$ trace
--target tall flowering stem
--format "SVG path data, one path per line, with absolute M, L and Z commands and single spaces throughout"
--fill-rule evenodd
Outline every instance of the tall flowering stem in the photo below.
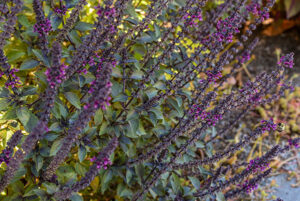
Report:
M 81 180 L 72 185 L 73 186 L 65 189 L 64 189 L 60 192 L 55 193 L 54 196 L 57 200 L 64 200 L 68 199 L 73 192 L 77 192 L 85 188 L 90 185 L 90 184 L 94 179 L 98 173 L 100 168 L 107 169 L 107 165 L 112 165 L 112 163 L 109 159 L 109 157 L 114 151 L 118 146 L 118 139 L 119 138 L 115 137 L 114 138 L 110 140 L 110 141 L 104 149 L 99 152 L 97 156 L 90 160 L 94 163 L 93 164 L 89 170 Z
M 48 34 L 51 30 L 51 24 L 49 19 L 45 17 L 41 1 L 39 0 L 33 0 L 33 9 L 36 15 L 36 23 L 34 26 L 34 32 L 37 32 L 39 36 L 39 40 L 42 51 L 45 57 L 47 56 L 49 52 L 48 45 L 48 41 L 47 36 Z
M 58 84 L 57 84 L 52 87 L 52 85 L 48 85 L 46 89 L 44 100 L 44 109 L 41 115 L 40 119 L 37 124 L 26 138 L 19 150 L 17 150 L 13 158 L 9 162 L 7 169 L 4 174 L 0 180 L 0 191 L 3 191 L 4 189 L 9 183 L 15 174 L 26 155 L 30 153 L 34 149 L 35 145 L 44 133 L 48 131 L 48 126 L 47 126 L 49 119 L 50 115 L 50 111 L 54 104 L 54 100 L 57 93 Z M 59 43 L 53 41 L 52 51 L 51 49 L 52 57 L 52 64 L 51 69 L 54 73 L 49 74 L 51 75 L 59 73 L 60 67 L 61 51 L 61 47 Z M 51 81 L 56 78 L 50 78 Z
M 0 165 L 3 161 L 4 162 L 7 164 L 9 164 L 9 161 L 12 155 L 14 147 L 17 146 L 21 139 L 23 135 L 22 136 L 21 130 L 19 130 L 15 132 L 7 143 L 7 147 L 4 149 L 0 155 Z
M 14 28 L 17 20 L 17 16 L 16 15 L 20 12 L 23 5 L 23 1 L 21 0 L 15 0 L 14 3 L 15 4 L 11 9 L 11 10 L 7 15 L 7 17 L 6 24 L 4 24 L 2 32 L 0 34 L 0 64 L 4 69 L 4 71 L 0 71 L 0 78 L 4 75 L 8 76 L 8 80 L 6 83 L 6 87 L 12 86 L 12 88 L 15 94 L 19 94 L 16 88 L 16 84 L 21 84 L 19 78 L 14 74 L 19 70 L 17 69 L 12 69 L 10 65 L 7 63 L 7 59 L 5 55 L 4 54 L 3 48 L 6 44 L 6 40 L 10 38 L 11 34 L 14 32 Z M 6 12 L 8 11 L 7 6 L 5 10 Z
M 175 169 L 180 169 L 185 168 L 183 169 L 189 168 L 195 166 L 209 164 L 216 162 L 229 155 L 239 150 L 247 144 L 261 135 L 267 130 L 269 131 L 271 130 L 275 131 L 276 129 L 276 124 L 273 123 L 271 119 L 268 121 L 264 122 L 252 132 L 246 136 L 244 138 L 241 142 L 238 143 L 233 145 L 229 148 L 220 153 L 218 153 L 212 156 L 199 161 L 187 162 L 188 163 L 178 164 L 174 164 L 170 166 L 174 168 Z
M 0 64 L 4 70 L 2 71 L 0 71 L 0 78 L 4 75 L 6 75 L 7 79 L 6 84 L 5 82 L 5 87 L 8 88 L 9 88 L 10 85 L 15 94 L 18 94 L 18 89 L 17 91 L 18 84 L 21 84 L 20 79 L 20 78 L 16 76 L 15 72 L 17 72 L 20 70 L 12 68 L 10 64 L 8 63 L 7 58 L 4 54 L 3 50 L 1 48 L 0 51 Z
M 73 27 L 78 17 L 80 12 L 87 3 L 86 0 L 79 0 L 77 4 L 73 10 L 72 11 L 69 18 L 67 20 L 65 24 L 61 30 L 59 30 L 59 32 L 56 38 L 59 43 L 62 43 L 63 41 L 66 37 L 69 32 Z
M 106 105 L 108 105 L 110 99 L 109 95 L 111 90 L 111 86 L 110 79 L 112 71 L 112 67 L 116 63 L 104 63 L 103 65 L 99 63 L 99 71 L 96 76 L 96 79 L 92 82 L 92 86 L 90 92 L 91 96 L 76 120 L 70 127 L 68 131 L 68 135 L 63 139 L 62 145 L 57 154 L 55 155 L 50 164 L 47 168 L 43 176 L 44 180 L 50 180 L 61 163 L 63 163 L 69 152 L 73 144 L 78 138 L 78 137 L 81 132 L 86 126 L 96 111 L 100 107 L 104 110 Z
M 242 182 L 246 177 L 257 172 L 257 168 L 267 163 L 274 158 L 284 150 L 284 148 L 283 148 L 278 145 L 276 145 L 269 151 L 261 157 L 254 163 L 252 162 L 248 163 L 247 167 L 240 173 L 235 175 L 231 178 L 230 179 L 225 181 L 226 182 L 221 182 L 217 185 L 209 188 L 202 192 L 203 191 L 199 192 L 193 194 L 195 195 L 193 196 L 202 198 L 215 192 L 224 189 L 230 185 Z M 249 185 L 245 185 L 244 187 L 248 186 Z
M 14 32 L 14 28 L 17 20 L 17 16 L 16 15 L 20 12 L 23 5 L 23 1 L 21 0 L 16 0 L 14 1 L 15 5 L 11 8 L 11 10 L 7 15 L 7 19 L 6 23 L 3 27 L 3 29 L 1 33 L 0 34 L 0 49 L 3 49 L 4 45 L 5 47 L 6 41 L 9 37 L 10 39 L 11 34 Z
M 245 181 L 242 186 L 242 187 L 235 190 L 230 191 L 225 194 L 225 198 L 227 199 L 235 197 L 239 194 L 245 192 L 245 193 L 249 193 L 253 191 L 253 190 L 257 188 L 259 182 L 264 178 L 265 178 L 271 173 L 272 169 L 270 167 L 269 169 L 265 171 L 257 176 L 249 180 L 250 181 Z

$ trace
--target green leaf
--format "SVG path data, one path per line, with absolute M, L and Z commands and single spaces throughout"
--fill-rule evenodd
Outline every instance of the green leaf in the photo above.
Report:
M 196 141 L 195 144 L 197 148 L 204 148 L 205 147 L 204 143 L 200 141 Z
M 28 59 L 26 60 L 21 64 L 20 69 L 21 70 L 25 70 L 32 69 L 39 65 L 40 62 L 32 59 Z
M 75 166 L 75 170 L 80 176 L 84 176 L 87 171 L 86 170 L 84 166 L 79 163 L 76 163 Z
M 7 88 L 3 87 L 4 88 L 0 88 L 0 98 L 3 98 L 8 97 L 10 92 L 9 91 Z
M 7 53 L 8 63 L 10 63 L 16 60 L 25 55 L 25 52 L 18 50 L 12 50 Z
M 105 172 L 101 180 L 101 190 L 102 194 L 105 192 L 108 187 L 108 185 L 111 180 L 113 176 L 112 171 L 109 170 Z
M 48 81 L 47 83 L 47 78 L 44 72 L 40 71 L 37 71 L 33 74 L 39 79 L 37 80 L 42 81 L 40 82 L 44 84 L 47 85 Z
M 162 90 L 166 90 L 167 88 L 164 82 L 160 81 L 156 82 L 153 86 L 154 87 L 157 89 Z
M 123 86 L 117 82 L 113 81 L 112 80 L 113 86 L 111 88 L 111 94 L 113 98 L 117 96 L 122 92 Z M 114 69 L 116 69 L 115 67 Z
M 171 182 L 172 188 L 174 192 L 178 192 L 180 188 L 181 185 L 179 177 L 174 173 L 172 173 L 173 180 L 172 178 Z
M 120 193 L 120 195 L 119 193 L 120 197 L 125 197 L 130 198 L 132 195 L 133 194 L 131 190 L 125 187 Z
M 213 147 L 211 142 L 206 145 L 206 151 L 205 149 L 206 154 L 210 157 L 212 156 Z
M 216 195 L 216 200 L 219 201 L 226 201 L 226 200 L 223 193 L 221 192 L 217 192 Z
M 151 88 L 146 91 L 145 92 L 149 99 L 151 99 L 157 95 L 157 90 L 153 88 Z
M 56 102 L 55 102 L 53 107 L 51 108 L 51 112 L 52 112 L 56 119 L 60 119 L 61 117 L 61 116 L 58 103 Z
M 43 157 L 39 155 L 36 157 L 36 170 L 38 171 L 42 168 L 43 164 Z
M 68 113 L 66 109 L 65 106 L 61 105 L 63 104 L 58 103 L 57 104 L 59 108 L 60 113 L 66 120 Z
M 133 176 L 132 171 L 129 169 L 127 169 L 126 172 L 126 183 L 129 184 Z
M 131 76 L 130 78 L 138 80 L 141 80 L 143 75 L 143 72 L 141 71 L 134 71 Z
M 141 164 L 139 164 L 135 166 L 135 171 L 138 177 L 138 181 L 140 185 L 141 184 L 142 186 L 143 177 L 145 174 L 145 169 L 143 165 Z
M 101 121 L 102 123 L 103 117 L 103 113 L 101 109 L 98 109 L 95 113 L 94 120 L 96 125 L 100 125 Z
M 24 126 L 26 125 L 30 118 L 30 112 L 27 107 L 20 107 L 22 108 L 18 108 L 16 112 L 18 118 L 21 122 L 23 125 Z
M 119 68 L 116 67 L 112 69 L 112 77 L 114 77 L 121 78 L 122 76 L 121 72 Z M 115 85 L 114 83 L 112 87 Z
M 46 182 L 42 184 L 46 189 L 47 193 L 52 194 L 53 194 L 59 190 L 59 188 L 53 183 Z
M 38 118 L 30 111 L 30 118 L 26 125 L 25 124 L 25 129 L 27 132 L 31 132 L 34 127 L 36 126 L 38 122 Z
M 83 146 L 81 144 L 78 150 L 78 155 L 80 163 L 81 162 L 85 159 L 86 155 L 86 148 Z
M 62 145 L 62 139 L 59 139 L 55 141 L 54 142 L 51 147 L 50 152 L 50 156 L 52 156 L 56 155 L 56 154 L 59 150 Z
M 144 36 L 139 39 L 140 44 L 141 43 L 149 43 L 153 42 L 153 38 L 151 36 L 147 35 Z
M 186 0 L 175 0 L 175 1 L 178 5 L 182 7 L 183 6 L 186 4 Z
M 147 133 L 145 131 L 141 120 L 139 120 L 139 127 L 136 133 L 140 136 L 142 135 L 146 135 Z
M 129 15 L 135 19 L 138 19 L 138 16 L 136 12 L 135 13 L 135 9 L 132 4 L 127 4 L 127 6 L 126 10 Z
M 48 141 L 53 141 L 59 136 L 57 134 L 50 132 L 48 134 L 47 132 L 44 136 L 44 138 Z
M 133 51 L 136 53 L 137 53 L 142 56 L 146 53 L 146 49 L 144 45 L 142 44 L 134 44 L 136 45 L 132 46 Z
M 13 178 L 10 183 L 13 183 L 19 180 L 20 180 L 21 177 L 25 175 L 27 171 L 26 170 L 22 165 L 18 170 Z
M 28 19 L 25 15 L 19 15 L 17 16 L 18 20 L 19 23 L 27 28 L 31 26 L 31 25 Z
M 164 117 L 161 110 L 159 109 L 161 108 L 155 107 L 151 108 L 150 111 L 154 113 L 157 119 L 164 119 Z
M 155 31 L 155 35 L 158 39 L 161 35 L 161 34 L 159 26 L 156 24 L 154 24 Z
M 191 182 L 196 189 L 200 189 L 200 185 L 201 187 L 200 182 L 196 177 L 189 177 L 191 176 L 188 177 Z
M 138 21 L 134 19 L 130 18 L 126 18 L 125 21 L 127 21 L 135 25 L 139 24 L 138 23 Z
M 27 87 L 28 86 L 24 87 L 21 95 L 23 96 L 34 95 L 36 94 L 37 90 L 37 88 L 35 87 L 29 86 Z
M 76 172 L 75 172 L 73 167 L 70 165 L 65 165 L 67 166 L 62 166 L 58 168 L 57 172 L 57 176 L 65 179 L 62 180 L 68 181 L 72 179 L 75 179 L 77 176 Z
M 126 102 L 128 100 L 128 96 L 123 94 L 118 95 L 117 97 L 113 98 L 113 101 L 111 102 Z
M 17 181 L 11 185 L 12 189 L 14 193 L 15 194 L 19 195 L 23 193 L 22 192 L 24 188 L 24 184 L 19 180 L 20 181 Z
M 46 197 L 46 195 L 47 195 L 45 190 L 41 189 L 34 189 L 34 193 L 40 197 L 42 199 Z
M 69 36 L 72 42 L 77 46 L 79 46 L 81 44 L 81 40 L 76 31 L 74 30 L 73 30 L 67 34 L 69 35 Z
M 30 187 L 27 187 L 25 191 L 25 195 L 24 193 L 23 197 L 27 197 L 30 196 L 35 195 L 35 192 L 33 191 L 37 190 L 37 187 L 33 186 L 35 185 L 30 185 Z
M 179 114 L 181 117 L 183 115 L 183 111 L 181 107 L 180 106 L 182 105 L 178 105 L 181 103 L 179 101 L 175 99 L 170 97 L 170 98 L 167 99 L 167 102 L 171 105 L 172 105 L 175 110 L 176 108 L 176 110 Z
M 50 20 L 52 28 L 53 31 L 57 30 L 57 29 L 62 22 L 62 18 L 56 15 L 52 15 L 50 18 Z
M 88 23 L 79 21 L 76 25 L 75 28 L 76 29 L 80 31 L 85 31 L 92 30 L 93 26 L 93 24 Z
M 129 131 L 126 135 L 129 137 L 134 138 L 138 137 L 137 132 L 137 131 L 139 127 L 139 119 L 130 119 L 129 122 Z
M 50 67 L 50 63 L 47 57 L 46 59 L 42 54 L 40 50 L 32 49 L 32 51 L 37 58 L 41 61 L 48 67 Z
M 80 99 L 77 94 L 76 94 L 72 92 L 68 92 L 64 94 L 66 95 L 65 96 L 69 102 L 73 105 L 78 109 L 79 109 L 81 108 L 80 103 Z
M 109 123 L 106 121 L 104 121 L 101 126 L 100 128 L 99 135 L 101 135 L 105 133 L 107 129 L 107 127 Z
M 7 107 L 11 104 L 9 103 L 7 98 L 0 98 L 0 111 L 2 111 L 6 109 L 7 109 Z
M 4 120 L 15 120 L 17 117 L 16 113 L 16 109 L 14 106 L 13 108 L 9 108 L 5 114 L 3 115 L 1 119 Z
M 72 196 L 70 198 L 71 201 L 83 201 L 83 200 L 82 196 L 77 193 L 76 194 L 72 194 Z

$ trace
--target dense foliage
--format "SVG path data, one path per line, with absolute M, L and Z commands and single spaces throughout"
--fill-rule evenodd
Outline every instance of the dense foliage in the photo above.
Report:
M 271 119 L 261 120 L 261 124 L 248 133 L 243 134 L 238 143 L 225 148 L 220 152 L 213 153 L 213 141 L 231 131 L 235 124 L 256 107 L 276 100 L 293 90 L 292 84 L 285 81 L 284 72 L 293 67 L 293 53 L 283 54 L 271 73 L 262 72 L 254 80 L 250 80 L 240 89 L 225 90 L 223 86 L 250 58 L 251 52 L 259 40 L 251 35 L 255 28 L 269 17 L 269 10 L 275 1 L 245 0 L 232 0 L 217 3 L 205 0 L 158 0 L 152 1 L 106 0 L 102 1 L 70 0 L 6 0 L 0 2 L 0 73 L 1 77 L 0 100 L 1 127 L 0 184 L 1 200 L 157 200 L 203 200 L 210 199 L 225 200 L 253 191 L 261 180 L 272 172 L 269 162 L 279 154 L 299 147 L 299 138 L 290 139 L 288 145 L 276 144 L 262 156 L 250 161 L 240 161 L 230 166 L 225 165 L 230 156 L 266 132 L 273 133 L 278 131 L 278 125 Z M 213 164 L 222 160 L 224 165 L 215 168 Z M 227 171 L 234 171 L 234 176 L 225 178 Z M 232 65 L 230 73 L 223 70 L 226 65 Z M 91 20 L 82 21 L 87 15 Z M 245 22 L 248 28 L 242 32 Z

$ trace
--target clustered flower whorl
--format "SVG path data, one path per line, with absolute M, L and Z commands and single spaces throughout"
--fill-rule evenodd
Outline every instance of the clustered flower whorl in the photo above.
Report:
M 45 73 L 47 77 L 47 82 L 48 80 L 49 84 L 45 92 L 45 96 L 43 97 L 45 106 L 44 107 L 45 109 L 40 119 L 43 121 L 47 121 L 50 114 L 50 111 L 53 106 L 55 97 L 57 93 L 57 89 L 59 85 L 61 82 L 61 80 L 64 76 L 64 70 L 66 66 L 60 63 L 61 57 L 61 45 L 56 41 L 54 41 L 52 45 L 51 54 L 52 58 L 52 62 L 51 67 L 47 69 Z
M 68 10 L 66 6 L 62 4 L 62 1 L 60 0 L 60 6 L 53 9 L 55 13 L 62 15 L 65 15 Z
M 0 50 L 0 65 L 4 70 L 5 71 L 0 71 L 0 78 L 4 75 L 6 75 L 7 79 L 6 84 L 5 82 L 5 86 L 7 89 L 10 85 L 13 89 L 17 87 L 17 84 L 21 84 L 20 78 L 16 76 L 15 72 L 17 72 L 20 70 L 12 68 L 10 64 L 7 62 L 7 58 L 4 54 L 3 50 L 1 48 Z
M 104 149 L 99 152 L 97 156 L 93 158 L 92 162 L 94 162 L 94 163 L 90 168 L 89 170 L 81 180 L 75 183 L 72 187 L 64 189 L 62 191 L 55 194 L 54 197 L 59 200 L 63 200 L 68 199 L 73 192 L 77 192 L 87 187 L 95 177 L 99 171 L 99 168 L 104 167 L 102 168 L 107 169 L 107 165 L 110 164 L 110 166 L 113 162 L 109 161 L 109 157 L 114 151 L 117 147 L 119 143 L 118 139 L 119 138 L 115 137 L 114 138 L 110 140 L 110 141 Z
M 48 45 L 48 41 L 47 36 L 48 34 L 51 30 L 52 29 L 50 20 L 49 19 L 45 17 L 41 2 L 40 0 L 33 0 L 33 9 L 36 15 L 36 23 L 34 26 L 34 32 L 37 32 L 39 35 L 40 45 L 44 56 L 47 56 L 49 52 Z

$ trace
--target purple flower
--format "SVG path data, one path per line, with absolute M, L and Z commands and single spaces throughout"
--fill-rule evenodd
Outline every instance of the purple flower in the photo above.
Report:
M 51 88 L 53 88 L 57 85 L 61 83 L 66 77 L 66 71 L 65 71 L 68 67 L 67 65 L 63 64 L 62 64 L 55 70 L 50 69 L 52 68 L 48 68 L 45 72 L 46 77 L 47 75 L 47 81 L 48 81 Z
M 293 147 L 298 148 L 300 147 L 298 140 L 294 140 L 290 139 L 288 141 L 290 147 L 291 147 L 295 146 Z
M 59 7 L 53 9 L 55 13 L 65 15 L 68 10 L 65 5 L 62 5 L 61 8 Z
M 258 185 L 257 183 L 250 183 L 247 179 L 242 185 L 238 184 L 237 186 L 244 188 L 248 194 L 257 189 Z
M 116 12 L 115 8 L 104 8 L 99 5 L 95 7 L 94 7 L 97 11 L 97 15 L 100 16 L 102 16 L 104 13 L 104 15 L 107 19 L 111 18 L 116 17 Z
M 253 169 L 253 171 L 254 173 L 259 171 L 263 171 L 268 167 L 269 169 L 269 163 L 265 161 L 260 162 L 260 158 L 258 157 L 250 161 L 249 166 L 248 164 L 247 170 Z
M 47 35 L 48 35 L 48 34 L 52 29 L 50 20 L 47 18 L 45 18 L 45 21 L 40 23 L 36 23 L 34 26 L 34 32 L 36 32 L 41 36 L 45 35 L 43 34 Z
M 264 131 L 269 130 L 267 131 L 273 130 L 274 132 L 277 128 L 277 123 L 276 125 L 273 121 L 273 119 L 269 119 L 271 120 L 266 121 L 268 120 L 262 120 L 261 122 L 262 126 L 262 130 Z
M 207 71 L 206 76 L 207 74 L 207 80 L 210 82 L 215 82 L 222 77 L 222 73 L 219 71 Z
M 108 158 L 104 157 L 101 161 L 96 161 L 95 164 L 97 165 L 97 169 L 104 168 L 102 169 L 107 169 L 107 165 L 112 165 L 112 163 Z M 96 159 L 96 157 L 94 157 L 89 161 L 94 162 Z
M 293 68 L 294 64 L 293 58 L 294 54 L 295 53 L 292 53 L 285 55 L 281 57 L 279 62 L 277 64 L 283 67 L 288 68 Z

